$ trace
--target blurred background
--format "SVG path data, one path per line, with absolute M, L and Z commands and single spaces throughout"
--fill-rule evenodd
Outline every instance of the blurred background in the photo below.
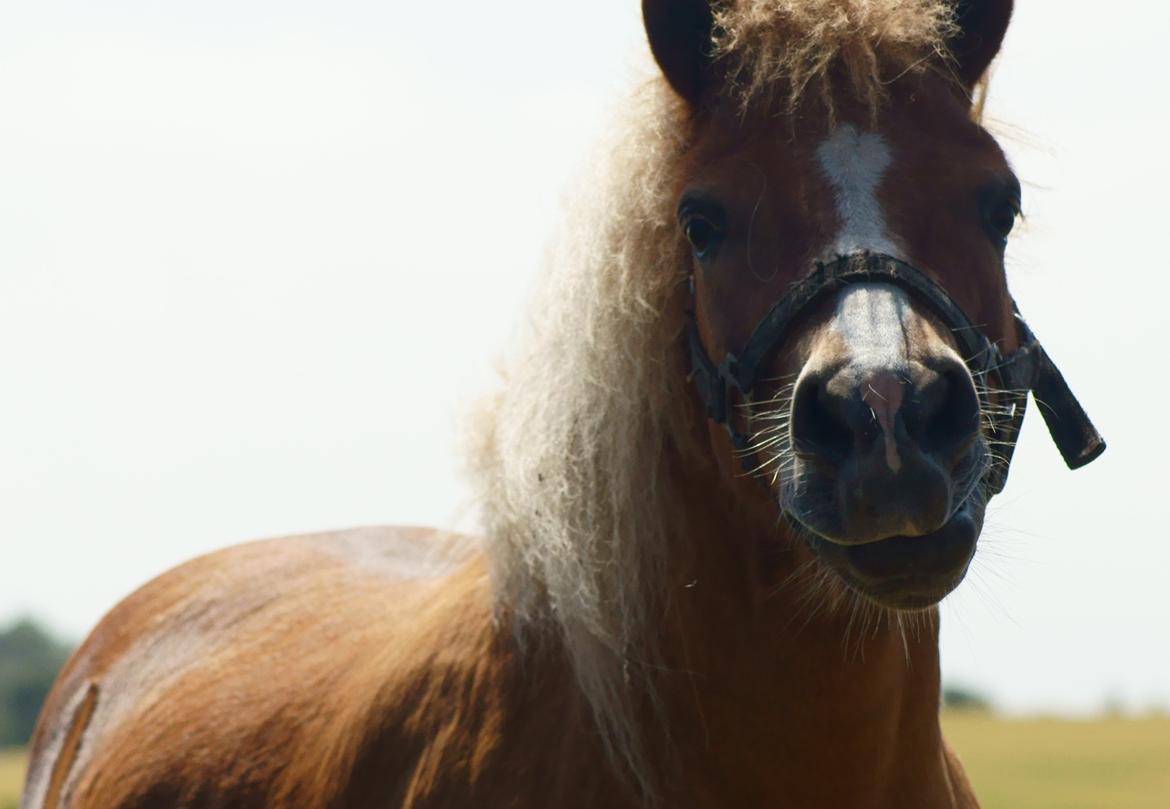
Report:
M 491 380 L 493 358 L 517 319 L 573 178 L 589 174 L 589 148 L 605 131 L 609 111 L 652 72 L 635 0 L 566 4 L 519 0 L 503 4 L 272 0 L 181 2 L 40 0 L 0 5 L 0 749 L 0 807 L 14 802 L 27 732 L 49 681 L 66 652 L 118 599 L 155 574 L 197 554 L 250 538 L 373 523 L 421 523 L 474 529 L 460 470 L 458 415 Z M 1034 412 L 1027 422 L 1008 489 L 994 504 L 970 577 L 943 605 L 943 666 L 952 703 L 976 709 L 948 714 L 949 728 L 987 807 L 1170 807 L 1170 613 L 1170 541 L 1160 509 L 1170 442 L 1156 409 L 1170 391 L 1161 369 L 1170 278 L 1162 250 L 1170 179 L 1163 45 L 1170 9 L 1151 0 L 1114 0 L 1107 9 L 1052 0 L 1021 0 L 992 84 L 988 118 L 1025 183 L 1026 225 L 1010 245 L 1008 274 L 1017 300 L 1109 442 L 1104 458 L 1076 474 L 1066 471 Z

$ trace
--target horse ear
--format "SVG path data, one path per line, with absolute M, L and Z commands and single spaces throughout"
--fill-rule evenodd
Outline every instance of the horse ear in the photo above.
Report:
M 971 90 L 981 78 L 998 52 L 1009 24 L 1013 8 L 1013 0 L 955 0 L 955 21 L 957 25 L 957 32 L 948 44 L 957 66 L 957 75 L 967 90 Z
M 710 71 L 713 21 L 713 13 L 709 0 L 642 0 L 643 19 L 651 50 L 667 81 L 677 93 L 693 105 L 699 104 Z

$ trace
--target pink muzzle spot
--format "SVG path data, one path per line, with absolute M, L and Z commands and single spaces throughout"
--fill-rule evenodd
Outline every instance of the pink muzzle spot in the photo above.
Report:
M 895 427 L 897 414 L 903 402 L 903 383 L 893 372 L 883 371 L 876 374 L 863 384 L 864 388 L 862 399 L 872 412 L 883 433 L 886 464 L 894 474 L 900 470 L 902 463 L 898 450 Z

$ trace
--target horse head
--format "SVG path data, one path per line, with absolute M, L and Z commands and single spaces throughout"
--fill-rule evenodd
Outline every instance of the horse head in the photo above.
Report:
M 703 0 L 646 0 L 643 7 L 651 48 L 666 78 L 688 107 L 692 138 L 677 179 L 679 235 L 691 250 L 691 367 L 709 417 L 710 439 L 726 473 L 758 479 L 796 535 L 854 591 L 883 606 L 911 610 L 933 605 L 958 585 L 973 557 L 988 498 L 1002 488 L 1028 393 L 1049 380 L 1059 412 L 1053 434 L 1072 466 L 1090 461 L 1104 446 L 1056 371 L 1039 371 L 1041 351 L 1008 292 L 1003 257 L 1021 206 L 1021 186 L 998 143 L 979 123 L 977 89 L 1007 30 L 1011 1 L 919 4 L 903 30 L 886 10 L 886 34 L 834 29 L 833 2 L 788 4 L 788 16 L 821 15 L 818 25 L 800 24 L 801 39 L 786 42 L 772 3 L 739 3 L 736 9 Z M 767 26 L 757 30 L 753 6 L 770 9 Z

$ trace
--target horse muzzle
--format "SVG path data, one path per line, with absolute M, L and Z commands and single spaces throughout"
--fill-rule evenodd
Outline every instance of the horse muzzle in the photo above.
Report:
M 802 529 L 810 547 L 851 586 L 878 603 L 895 608 L 914 608 L 936 603 L 960 582 L 971 560 L 982 522 L 982 481 L 989 456 L 981 428 L 981 402 L 968 369 L 942 335 L 942 329 L 921 316 L 904 290 L 886 284 L 858 284 L 841 291 L 835 313 L 820 331 L 792 394 L 790 428 L 794 470 L 778 494 L 782 508 Z
M 766 366 L 808 316 L 836 297 L 836 336 L 840 344 L 803 369 L 791 402 L 791 453 L 795 462 L 776 477 L 781 514 L 807 539 L 807 544 L 851 586 L 880 604 L 903 609 L 921 608 L 937 602 L 961 581 L 973 555 L 987 500 L 1003 490 L 1030 392 L 1046 405 L 1040 410 L 1053 440 L 1070 469 L 1076 469 L 1099 457 L 1106 445 L 1048 355 L 1016 309 L 1017 349 L 1007 354 L 972 321 L 935 279 L 894 256 L 859 252 L 817 265 L 772 305 L 738 352 L 724 351 L 718 363 L 709 357 L 692 307 L 686 329 L 694 385 L 708 418 L 726 429 L 747 473 L 755 476 L 770 466 L 760 453 L 770 442 L 753 443 L 751 423 L 742 424 L 736 404 L 751 403 Z M 913 350 L 914 328 L 932 329 L 947 349 Z

